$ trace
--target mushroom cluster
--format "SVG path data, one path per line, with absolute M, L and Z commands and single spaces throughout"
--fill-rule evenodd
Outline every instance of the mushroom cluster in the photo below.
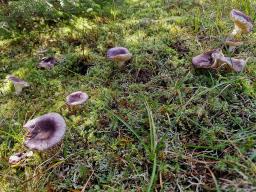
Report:
M 35 150 L 42 151 L 50 149 L 60 143 L 63 138 L 66 131 L 66 123 L 63 117 L 57 113 L 51 112 L 28 121 L 24 126 L 28 133 L 24 142 L 24 145 L 31 150 Z M 227 57 L 225 56 L 220 48 L 218 48 L 203 53 L 192 58 L 192 63 L 195 68 L 215 69 L 226 68 L 236 72 L 240 72 L 244 70 L 246 64 L 246 60 Z M 235 47 L 243 45 L 244 43 L 232 38 L 237 35 L 251 32 L 253 27 L 251 18 L 240 11 L 233 9 L 230 14 L 232 21 L 234 21 L 234 28 L 231 34 L 233 36 L 227 39 L 225 43 L 229 48 L 230 52 L 236 48 Z M 123 67 L 125 63 L 132 58 L 132 55 L 126 47 L 113 47 L 107 51 L 107 58 L 115 62 L 117 62 L 119 67 Z M 70 109 L 80 108 L 88 100 L 89 96 L 84 92 L 80 91 L 76 91 L 66 97 L 66 103 Z M 8 80 L 12 81 L 14 85 L 16 94 L 20 94 L 23 88 L 29 86 L 29 84 L 23 80 L 9 74 Z M 44 57 L 38 64 L 38 68 L 48 69 L 52 69 L 58 61 L 55 57 Z M 27 152 L 17 153 L 9 157 L 9 164 L 15 164 L 28 157 L 32 156 L 34 152 Z
M 223 68 L 228 69 L 232 71 L 238 72 L 242 72 L 246 66 L 247 60 L 242 59 L 238 59 L 224 56 L 221 49 L 217 48 L 219 49 L 214 49 L 203 53 L 199 55 L 192 58 L 192 63 L 195 68 L 203 68 L 218 69 Z M 241 34 L 245 34 L 251 32 L 253 27 L 253 23 L 251 18 L 243 13 L 243 12 L 233 9 L 230 14 L 230 16 L 235 25 L 230 37 L 226 38 L 225 45 L 229 47 L 228 51 L 232 51 L 237 47 L 243 45 L 243 42 L 240 41 L 234 38 L 236 35 Z

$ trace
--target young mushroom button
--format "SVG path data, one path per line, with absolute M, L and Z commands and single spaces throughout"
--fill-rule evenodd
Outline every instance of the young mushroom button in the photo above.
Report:
M 26 139 L 24 143 L 24 145 L 30 149 L 34 150 L 38 150 L 41 151 L 46 150 L 54 146 L 60 142 L 64 136 L 66 129 L 66 124 L 64 119 L 60 114 L 56 113 L 48 113 L 46 114 L 41 116 L 34 119 L 28 121 L 24 126 L 28 131 L 29 132 Z
M 251 32 L 253 27 L 253 22 L 251 18 L 243 13 L 244 12 L 238 11 L 240 10 L 233 9 L 230 14 L 231 19 L 234 21 L 235 26 L 233 31 L 232 34 L 233 35 L 244 33 L 246 34 L 247 33 Z
M 27 82 L 16 77 L 11 75 L 8 75 L 7 78 L 9 80 L 12 82 L 15 88 L 15 91 L 18 96 L 22 91 L 23 88 L 25 87 L 29 87 L 29 84 Z
M 107 58 L 113 61 L 118 62 L 119 67 L 122 67 L 126 61 L 130 60 L 132 56 L 132 55 L 128 50 L 127 48 L 121 47 L 116 47 L 109 49 L 107 52 Z

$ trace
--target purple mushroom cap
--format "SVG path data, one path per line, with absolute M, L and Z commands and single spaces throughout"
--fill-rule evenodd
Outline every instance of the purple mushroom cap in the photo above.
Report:
M 210 51 L 209 51 L 201 54 L 192 58 L 192 63 L 195 68 L 210 68 L 215 67 L 216 61 L 216 60 L 215 56 L 218 55 L 222 55 L 222 53 L 220 49 L 215 49 Z
M 66 129 L 66 124 L 64 119 L 60 114 L 56 113 L 48 113 L 46 114 L 41 116 L 34 119 L 28 121 L 24 126 L 29 132 L 28 136 L 25 141 L 24 144 L 28 148 L 41 151 L 46 150 L 54 146 L 60 142 L 64 136 Z
M 225 57 L 220 49 L 216 49 L 204 53 L 197 56 L 192 59 L 193 66 L 196 68 L 209 68 L 213 69 L 222 68 L 220 67 L 228 68 L 236 72 L 240 72 L 243 71 L 246 65 L 246 61 L 242 59 L 238 59 L 227 57 Z
M 67 96 L 66 99 L 66 103 L 71 106 L 80 105 L 86 102 L 89 97 L 87 94 L 81 91 L 76 91 L 78 92 L 74 92 Z
M 226 62 L 230 67 L 233 71 L 238 72 L 242 72 L 244 69 L 246 65 L 247 61 L 246 61 L 242 59 L 238 59 L 227 57 L 225 57 L 226 61 Z
M 107 52 L 107 58 L 111 59 L 111 60 L 120 62 L 124 62 L 130 59 L 131 59 L 132 55 L 128 50 L 127 48 L 121 47 L 116 47 L 109 49 Z
M 233 34 L 235 34 L 239 32 L 242 33 L 248 33 L 252 31 L 253 27 L 253 22 L 251 18 L 243 13 L 244 12 L 238 11 L 240 10 L 233 9 L 230 14 L 231 19 L 233 20 L 235 24 L 235 28 L 233 32 Z
M 54 67 L 54 66 L 57 62 L 56 58 L 52 57 L 45 57 L 47 58 L 43 58 L 38 65 L 38 67 L 46 69 L 50 69 Z
M 14 84 L 16 94 L 20 94 L 22 90 L 24 87 L 28 87 L 29 86 L 29 82 L 28 84 L 27 82 L 12 75 L 8 75 L 7 78 L 9 80 Z

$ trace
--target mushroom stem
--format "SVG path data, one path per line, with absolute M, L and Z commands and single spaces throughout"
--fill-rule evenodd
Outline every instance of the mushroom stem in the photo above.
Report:
M 237 36 L 236 35 L 241 33 L 241 31 L 236 25 L 231 33 L 231 37 Z
M 69 114 L 71 115 L 75 114 L 82 109 L 83 105 L 67 105 Z
M 23 86 L 19 84 L 14 84 L 15 90 L 16 95 L 19 95 L 21 93 L 24 86 Z
M 236 48 L 236 46 L 229 46 L 228 50 L 229 52 L 233 52 Z
M 125 64 L 125 61 L 120 61 L 119 63 L 118 61 L 118 66 L 119 68 L 123 68 Z

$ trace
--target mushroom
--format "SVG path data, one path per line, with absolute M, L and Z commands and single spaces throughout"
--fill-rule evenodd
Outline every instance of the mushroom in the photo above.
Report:
M 253 27 L 253 22 L 251 18 L 243 13 L 244 12 L 238 11 L 240 10 L 233 9 L 230 14 L 231 19 L 234 21 L 235 26 L 233 31 L 232 34 L 233 35 L 244 33 L 246 34 L 247 33 L 251 32 Z
M 29 151 L 25 153 L 19 152 L 20 153 L 15 153 L 15 154 L 10 156 L 9 159 L 9 163 L 12 164 L 16 164 L 20 162 L 22 160 L 28 157 L 29 157 L 33 156 L 33 152 L 31 151 Z
M 7 78 L 9 80 L 12 82 L 15 88 L 15 91 L 18 96 L 22 91 L 22 90 L 24 87 L 28 87 L 30 85 L 25 81 L 20 79 L 12 75 L 8 75 Z
M 74 92 L 67 96 L 66 99 L 66 103 L 69 107 L 71 109 L 75 109 L 77 107 L 79 108 L 81 106 L 88 100 L 89 96 L 85 93 L 81 91 L 76 91 L 78 92 Z
M 57 62 L 57 60 L 53 57 L 46 57 L 42 59 L 38 65 L 39 68 L 50 69 L 54 67 L 54 66 Z
M 41 116 L 34 119 L 28 121 L 24 126 L 28 131 L 28 134 L 26 139 L 24 143 L 24 145 L 30 149 L 34 150 L 38 150 L 41 151 L 46 150 L 54 146 L 60 142 L 64 136 L 66 129 L 66 124 L 64 119 L 60 114 L 56 113 L 48 113 L 46 114 Z
M 243 45 L 244 43 L 240 41 L 233 39 L 229 39 L 229 38 L 225 41 L 225 45 L 229 46 L 229 49 L 227 49 L 231 52 L 237 47 Z
M 196 68 L 218 68 L 223 62 L 222 60 L 224 56 L 221 50 L 219 49 L 215 49 L 201 54 L 197 56 L 193 57 L 192 62 L 193 66 Z
M 220 49 L 216 49 L 204 53 L 197 56 L 192 59 L 193 66 L 196 68 L 207 68 L 216 69 L 222 67 L 228 68 L 232 70 L 232 71 L 239 72 L 243 71 L 247 61 L 246 61 L 242 59 L 238 59 L 227 57 L 224 56 Z
M 225 57 L 225 63 L 227 63 L 232 70 L 236 72 L 242 72 L 244 69 L 246 65 L 247 61 L 248 60 L 238 59 L 237 59 L 229 57 Z
M 113 61 L 118 62 L 119 67 L 122 67 L 126 61 L 130 60 L 132 56 L 132 55 L 128 50 L 127 48 L 121 47 L 116 47 L 109 49 L 107 52 L 107 58 Z

